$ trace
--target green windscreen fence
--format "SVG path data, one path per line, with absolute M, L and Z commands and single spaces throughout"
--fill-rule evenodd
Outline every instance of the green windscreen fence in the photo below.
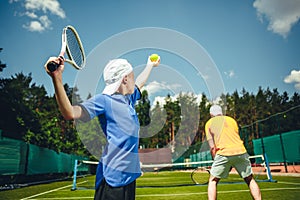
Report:
M 211 155 L 210 151 L 203 151 L 205 152 L 200 152 L 195 154 L 191 154 L 190 157 L 190 162 L 204 161 L 213 160 Z M 196 167 L 199 165 L 192 165 L 192 167 Z M 206 164 L 205 166 L 207 166 Z
M 5 175 L 24 174 L 26 165 L 26 159 L 27 144 L 21 141 L 8 139 L 0 139 L 0 175 Z
M 300 130 L 295 130 L 297 131 L 293 131 L 276 135 L 271 136 L 253 140 L 254 151 L 256 155 L 265 153 L 268 155 L 268 159 L 270 163 L 279 163 L 283 162 L 292 163 L 300 163 Z
M 87 160 L 87 158 L 85 157 L 67 154 L 65 153 L 58 153 L 52 150 L 25 143 L 25 142 L 8 138 L 0 137 L 0 175 L 34 175 L 38 174 L 61 173 L 70 173 L 73 171 L 74 165 L 75 160 Z

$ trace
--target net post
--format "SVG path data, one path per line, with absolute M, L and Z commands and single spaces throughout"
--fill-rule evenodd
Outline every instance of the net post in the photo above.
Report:
M 77 165 L 78 161 L 79 160 L 75 159 L 74 168 L 73 181 L 73 185 L 71 191 L 75 191 L 76 189 L 76 182 L 77 176 L 76 178 L 77 174 Z
M 270 182 L 277 182 L 277 181 L 272 179 L 272 176 L 269 164 L 268 158 L 266 153 L 264 153 L 264 157 L 267 173 L 269 183 Z

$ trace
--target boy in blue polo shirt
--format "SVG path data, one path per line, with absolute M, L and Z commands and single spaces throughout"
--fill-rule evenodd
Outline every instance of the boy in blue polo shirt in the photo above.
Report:
M 61 64 L 59 68 L 52 73 L 46 70 L 51 77 L 54 85 L 56 98 L 59 108 L 64 118 L 69 120 L 76 119 L 87 121 L 92 119 L 98 116 L 104 133 L 107 140 L 107 144 L 103 152 L 97 168 L 96 181 L 96 186 L 95 199 L 112 200 L 135 200 L 136 179 L 141 175 L 140 164 L 138 153 L 139 131 L 139 124 L 137 115 L 134 108 L 135 103 L 141 96 L 140 90 L 144 85 L 148 78 L 153 67 L 158 66 L 160 62 L 160 59 L 154 62 L 151 61 L 149 56 L 146 67 L 134 82 L 134 75 L 132 67 L 128 61 L 124 59 L 115 59 L 109 62 L 106 66 L 103 73 L 104 79 L 106 86 L 102 93 L 93 97 L 79 105 L 72 105 L 67 96 L 63 86 L 62 75 L 64 64 L 63 59 L 50 57 L 45 66 L 49 62 L 54 61 Z

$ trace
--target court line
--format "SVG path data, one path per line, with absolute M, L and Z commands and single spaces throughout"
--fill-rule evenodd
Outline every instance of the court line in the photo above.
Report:
M 187 193 L 169 194 L 150 194 L 140 195 L 136 195 L 136 197 L 158 197 L 175 196 L 183 196 L 196 195 L 200 195 L 207 194 L 207 192 L 196 192 L 192 193 Z M 57 199 L 55 200 L 68 199 L 89 199 L 93 197 L 59 197 L 57 198 L 43 198 L 29 199 L 32 200 L 52 200 Z M 300 187 L 295 187 L 297 188 L 271 188 L 261 189 L 261 191 L 269 191 L 286 190 L 299 190 L 300 188 Z M 249 192 L 248 188 L 247 190 L 240 190 L 222 191 L 218 191 L 218 193 L 226 194 L 227 193 L 234 193 L 245 192 Z M 29 198 L 31 197 L 27 197 L 27 198 L 21 200 L 24 200 Z M 36 194 L 35 196 L 37 196 Z M 32 197 L 34 197 L 33 195 Z
M 279 181 L 278 183 L 286 184 L 293 185 L 300 185 L 300 183 L 286 182 Z
M 56 197 L 52 198 L 44 198 L 30 199 L 31 200 L 62 200 L 66 199 L 68 200 L 75 199 L 73 200 L 80 199 L 91 199 L 94 197 L 59 197 L 55 198 Z
M 70 187 L 74 186 L 73 185 L 72 183 L 71 185 L 69 185 L 58 188 L 44 192 L 33 195 L 25 198 L 20 199 L 22 200 L 26 200 L 39 196 L 53 192 L 64 189 Z M 80 184 L 84 183 L 87 181 L 82 181 L 84 182 L 77 183 Z
M 198 192 L 196 193 L 186 193 L 170 194 L 150 194 L 140 195 L 136 195 L 136 197 L 157 197 L 174 196 L 183 196 L 196 195 L 207 194 L 207 192 Z M 271 188 L 261 189 L 261 191 L 268 191 L 285 190 L 299 190 L 300 188 L 300 187 L 295 187 L 297 188 Z M 218 193 L 226 194 L 227 193 L 234 193 L 245 192 L 249 192 L 249 189 L 245 190 L 240 190 L 224 191 L 218 191 Z

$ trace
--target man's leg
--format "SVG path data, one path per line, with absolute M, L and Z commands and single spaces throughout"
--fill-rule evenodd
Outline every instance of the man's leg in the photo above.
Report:
M 261 200 L 261 194 L 260 189 L 258 185 L 254 179 L 253 180 L 253 175 L 251 175 L 245 178 L 244 179 L 248 186 L 250 190 L 251 196 L 252 194 L 253 199 L 257 200 Z
M 216 200 L 217 198 L 217 185 L 220 179 L 212 176 L 210 176 L 208 186 L 208 200 Z

